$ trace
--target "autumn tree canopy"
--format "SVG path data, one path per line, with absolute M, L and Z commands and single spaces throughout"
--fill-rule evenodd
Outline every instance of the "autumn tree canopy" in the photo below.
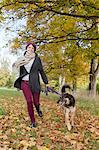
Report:
M 85 75 L 89 73 L 89 69 L 88 65 L 90 64 L 91 59 L 96 59 L 97 71 L 99 70 L 97 56 L 99 56 L 98 45 L 99 33 L 98 35 L 99 29 L 99 19 L 98 12 L 99 14 L 98 0 L 61 0 L 5 0 L 1 0 L 0 5 L 0 9 L 1 13 L 0 14 L 1 22 L 4 23 L 8 19 L 14 22 L 25 17 L 26 23 L 23 27 L 23 30 L 17 30 L 18 36 L 17 38 L 13 39 L 13 44 L 11 48 L 16 49 L 20 47 L 25 43 L 29 41 L 33 41 L 37 44 L 39 48 L 39 52 L 44 60 L 47 71 L 51 76 L 55 78 L 60 74 L 64 75 L 64 71 L 66 76 L 71 77 L 71 79 L 76 79 L 80 77 L 85 74 Z

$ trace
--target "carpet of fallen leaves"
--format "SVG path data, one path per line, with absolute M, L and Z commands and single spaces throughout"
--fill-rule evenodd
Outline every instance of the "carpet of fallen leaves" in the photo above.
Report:
M 27 113 L 27 107 L 24 98 L 18 97 L 17 99 L 12 97 L 10 98 L 12 99 L 1 99 L 0 102 L 5 111 L 5 115 L 0 116 L 0 150 L 98 150 L 98 146 L 97 144 L 99 141 L 99 121 L 97 116 L 93 116 L 87 111 L 83 110 L 83 111 L 78 108 L 80 107 L 77 108 L 75 120 L 75 126 L 74 128 L 70 133 L 67 129 L 64 123 L 64 115 L 62 111 L 58 105 L 53 101 L 46 99 L 41 99 L 41 107 L 44 115 L 42 119 L 37 115 L 36 111 L 35 110 L 35 115 L 37 124 L 37 128 L 34 129 L 29 127 L 30 123 L 30 120 Z

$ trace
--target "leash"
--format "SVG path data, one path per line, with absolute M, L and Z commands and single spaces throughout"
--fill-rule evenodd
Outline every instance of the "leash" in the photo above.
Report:
M 54 93 L 60 96 L 64 95 L 62 94 L 61 94 L 55 90 L 53 89 L 55 88 L 50 87 L 45 85 L 45 89 L 41 89 L 42 92 L 46 94 L 47 97 L 48 93 L 49 92 Z M 64 85 L 64 89 L 63 89 L 62 93 L 67 91 L 64 90 L 67 88 L 72 90 L 73 92 L 73 89 L 68 85 Z
M 62 94 L 61 94 L 55 90 L 51 87 L 47 86 L 46 88 L 45 86 L 45 90 L 41 89 L 41 91 L 45 93 L 47 96 L 48 94 L 48 92 L 54 93 L 60 96 L 62 96 Z

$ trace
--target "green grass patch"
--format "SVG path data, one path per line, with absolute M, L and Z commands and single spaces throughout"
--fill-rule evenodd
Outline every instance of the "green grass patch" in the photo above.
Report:
M 99 148 L 99 144 L 98 140 L 95 140 L 91 139 L 89 143 L 88 150 L 98 150 Z
M 44 140 L 44 144 L 47 148 L 48 147 L 52 144 L 52 140 L 47 137 L 46 136 Z
M 18 97 L 22 96 L 22 92 L 21 91 L 17 91 L 16 89 L 2 88 L 0 88 L 0 98 L 5 98 Z
M 78 102 L 77 103 L 78 107 L 82 110 L 87 110 L 88 111 L 93 115 L 94 115 L 98 116 L 99 114 L 99 102 L 96 100 L 86 100 L 82 99 L 84 100 L 80 99 L 76 101 Z
M 33 150 L 37 150 L 39 149 L 35 146 L 32 146 L 31 149 Z
M 59 96 L 55 94 L 51 93 L 47 94 L 49 95 L 47 96 L 43 93 L 41 93 L 41 97 L 46 100 L 47 99 L 54 101 L 57 101 L 59 98 Z
M 31 137 L 37 138 L 37 134 L 36 131 L 32 130 L 31 129 L 30 135 L 31 133 Z
M 90 138 L 91 138 L 91 132 L 90 131 L 86 131 L 84 134 L 85 139 Z
M 0 105 L 0 116 L 5 115 L 5 114 L 4 107 L 3 109 Z

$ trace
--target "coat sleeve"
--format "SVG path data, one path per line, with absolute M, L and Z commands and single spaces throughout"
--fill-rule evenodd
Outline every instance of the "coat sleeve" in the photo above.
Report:
M 20 77 L 23 73 L 23 69 L 22 66 L 20 66 L 19 73 Z
M 39 71 L 43 81 L 45 84 L 48 84 L 48 80 L 43 68 L 42 63 L 40 57 L 39 60 Z
M 21 76 L 22 72 L 21 66 L 19 69 L 19 76 L 15 81 L 14 83 L 14 87 L 21 90 L 21 80 L 22 80 L 20 76 Z

